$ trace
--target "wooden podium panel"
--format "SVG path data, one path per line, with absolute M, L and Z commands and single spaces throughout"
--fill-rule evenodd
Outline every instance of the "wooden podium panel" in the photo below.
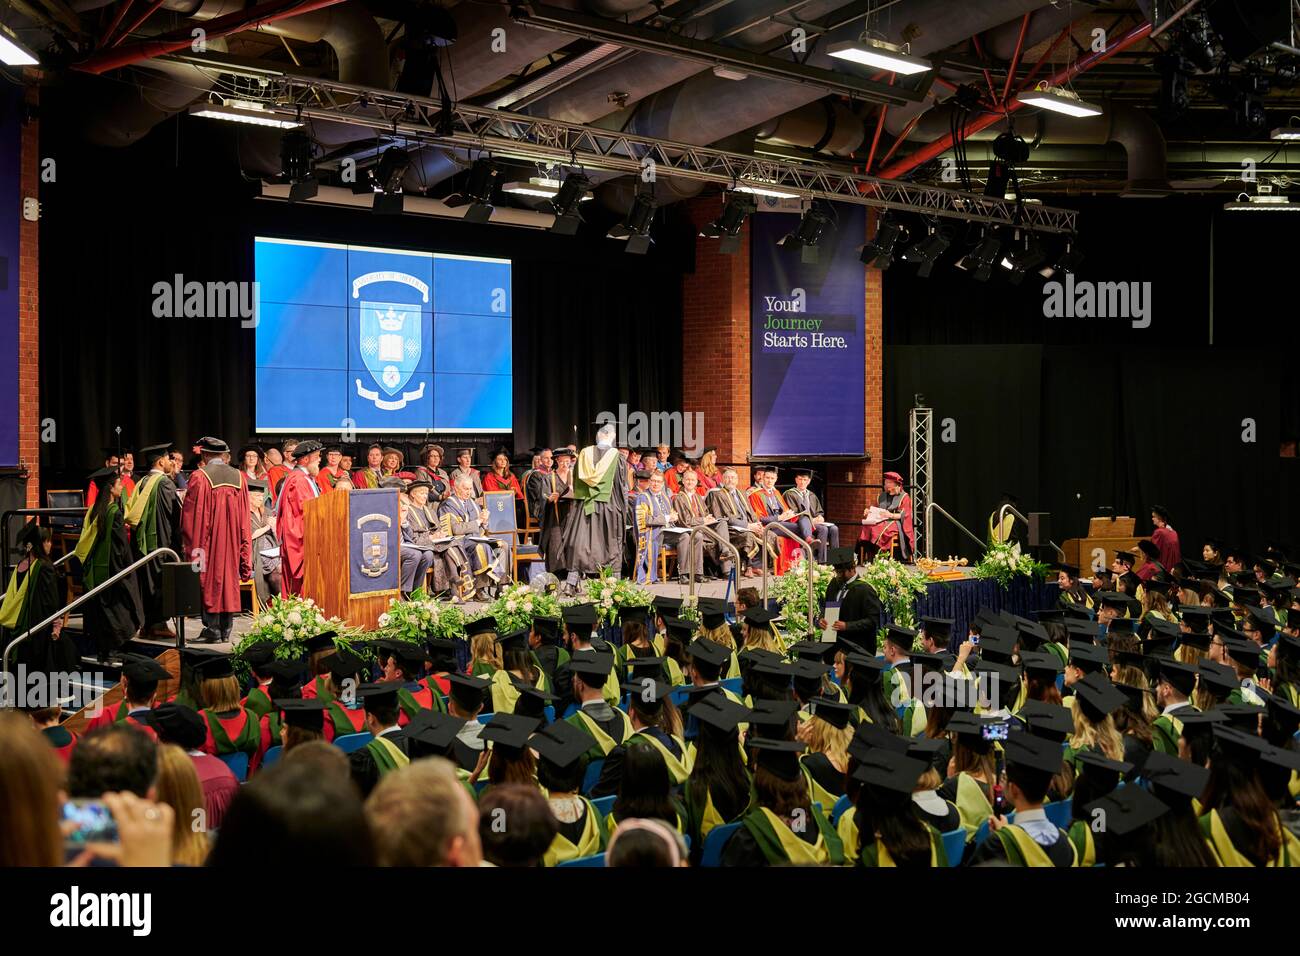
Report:
M 334 491 L 324 494 L 304 504 L 304 596 L 312 598 L 328 616 L 338 617 L 350 625 L 373 631 L 378 625 L 378 617 L 386 611 L 392 598 L 400 599 L 400 587 L 357 593 L 352 590 L 353 503 L 358 500 L 359 491 L 343 492 Z M 400 529 L 395 547 L 390 544 L 387 558 L 395 568 L 400 559 Z M 359 494 L 391 496 L 393 514 L 397 514 L 395 490 L 364 491 Z
M 1109 568 L 1113 562 L 1117 551 L 1128 551 L 1134 554 L 1136 558 L 1135 570 L 1144 564 L 1144 556 L 1137 548 L 1137 544 L 1144 537 L 1090 537 L 1078 539 L 1067 539 L 1061 547 L 1066 556 L 1066 562 L 1080 568 L 1084 576 L 1091 576 L 1094 550 L 1099 549 L 1104 552 L 1105 567 Z

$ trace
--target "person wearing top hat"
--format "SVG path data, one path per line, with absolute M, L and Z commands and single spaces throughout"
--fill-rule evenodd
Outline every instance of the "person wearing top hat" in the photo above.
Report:
M 60 609 L 64 603 L 61 577 L 50 561 L 51 533 L 33 520 L 23 525 L 15 540 L 20 558 L 7 584 L 0 606 L 0 646 L 8 646 L 9 642 Z M 25 667 L 28 675 L 70 673 L 79 670 L 80 655 L 74 642 L 62 634 L 63 620 L 59 619 L 31 635 L 16 647 L 11 658 L 11 667 Z
M 508 491 L 513 493 L 517 501 L 522 501 L 524 496 L 522 488 L 517 478 L 510 470 L 510 456 L 506 448 L 499 448 L 494 454 L 489 472 L 482 479 L 482 485 L 484 493 L 489 492 Z
M 839 529 L 837 525 L 826 520 L 823 506 L 819 498 L 810 488 L 813 471 L 807 468 L 795 468 L 794 473 L 794 487 L 784 495 L 787 504 L 796 511 L 796 518 L 801 534 L 807 542 L 814 546 L 814 554 L 820 553 L 821 560 L 825 560 L 827 548 L 839 548 Z
M 74 553 L 82 565 L 84 586 L 88 592 L 128 567 L 134 560 L 124 521 L 125 508 L 122 500 L 123 478 L 115 468 L 104 468 L 92 474 L 91 480 L 100 490 L 94 505 L 87 513 Z M 96 640 L 99 660 L 104 663 L 139 630 L 144 617 L 136 576 L 128 574 L 84 605 L 84 622 L 86 633 Z
M 170 442 L 141 448 L 141 460 L 150 470 L 138 483 L 128 502 L 124 520 L 130 532 L 133 553 L 138 559 L 164 547 L 180 552 L 181 530 L 181 501 L 171 476 L 175 466 L 170 454 L 173 447 Z M 155 561 L 141 567 L 137 574 L 144 614 L 144 624 L 149 636 L 171 638 L 176 636 L 167 625 L 163 611 L 162 578 L 162 564 Z
M 322 447 L 319 441 L 309 440 L 299 444 L 295 449 L 296 455 L 294 467 L 286 473 L 276 503 L 277 531 L 281 544 L 281 582 L 285 595 L 301 596 L 305 571 L 304 504 L 320 495 L 320 489 L 314 478 L 319 471 Z
M 234 614 L 240 610 L 240 582 L 252 578 L 252 559 L 250 506 L 244 477 L 223 460 L 230 448 L 220 439 L 207 437 L 200 441 L 203 464 L 192 476 L 181 510 L 182 557 L 198 566 L 202 593 L 202 617 L 204 628 L 197 640 L 200 644 L 230 640 Z
M 579 577 L 608 569 L 619 572 L 623 564 L 624 538 L 628 507 L 626 469 L 622 467 L 622 457 L 614 446 L 616 427 L 612 422 L 606 421 L 597 425 L 595 444 L 584 447 L 578 455 L 571 485 L 574 505 L 569 511 L 561 536 L 561 564 L 568 572 L 561 592 L 569 596 L 577 592 Z
M 900 553 L 904 560 L 910 562 L 914 556 L 915 538 L 913 523 L 913 510 L 911 498 L 903 489 L 903 478 L 898 472 L 889 471 L 882 476 L 883 488 L 876 505 L 864 511 L 860 539 L 872 542 L 882 550 L 889 549 L 896 540 L 899 544 Z

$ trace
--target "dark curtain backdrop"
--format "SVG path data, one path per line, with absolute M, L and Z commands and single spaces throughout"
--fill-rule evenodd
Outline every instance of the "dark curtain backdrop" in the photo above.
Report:
M 381 217 L 361 211 L 302 206 L 254 199 L 255 184 L 243 181 L 235 161 L 233 132 L 220 123 L 184 118 L 169 121 L 128 150 L 98 149 L 66 136 L 56 101 L 44 118 L 42 151 L 57 160 L 57 182 L 42 189 L 42 411 L 56 422 L 57 442 L 44 446 L 44 486 L 79 487 L 120 424 L 126 448 L 171 439 L 186 446 L 200 434 L 217 434 L 236 445 L 252 435 L 254 334 L 234 319 L 159 319 L 152 315 L 153 285 L 181 273 L 187 281 L 252 280 L 255 234 L 505 257 L 514 260 L 514 435 L 507 442 L 518 452 L 536 444 L 588 440 L 595 414 L 623 403 L 648 411 L 680 409 L 681 273 L 693 267 L 693 236 L 674 210 L 656 221 L 657 248 L 646 256 L 630 256 L 595 227 L 567 240 L 529 229 L 473 225 L 424 217 Z M 500 436 L 481 436 L 483 446 L 500 443 Z
M 1206 535 L 1258 549 L 1269 541 L 1300 542 L 1296 459 L 1279 459 L 1279 443 L 1300 419 L 1293 366 L 1298 335 L 1288 291 L 1294 268 L 1294 245 L 1287 242 L 1286 215 L 1223 213 L 1222 198 L 1173 198 L 1151 202 L 1060 197 L 1046 201 L 1080 208 L 1081 281 L 1151 281 L 1152 321 L 1144 330 L 1118 319 L 1044 319 L 1042 281 L 1031 275 L 1019 289 L 997 280 L 982 284 L 950 266 L 960 252 L 954 247 L 926 281 L 903 263 L 885 273 L 885 459 L 906 464 L 908 413 L 919 392 L 935 410 L 934 499 L 982 538 L 1003 491 L 1019 497 L 1021 511 L 1049 511 L 1055 541 L 1085 534 L 1088 518 L 1105 505 L 1137 518 L 1139 533 L 1149 533 L 1151 504 L 1168 506 L 1187 553 L 1196 555 Z M 970 542 L 937 519 L 935 552 L 976 554 Z M 1242 441 L 1244 419 L 1255 422 L 1255 442 Z M 943 419 L 955 425 L 955 442 L 942 441 Z

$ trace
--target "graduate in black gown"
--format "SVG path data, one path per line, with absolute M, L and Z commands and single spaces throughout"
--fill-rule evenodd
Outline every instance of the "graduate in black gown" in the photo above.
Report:
M 22 556 L 7 585 L 0 608 L 0 640 L 5 645 L 58 610 L 64 604 L 62 579 L 48 558 L 51 542 L 50 532 L 33 521 L 25 525 L 18 534 L 16 543 Z M 79 654 L 73 640 L 61 636 L 62 624 L 60 620 L 32 634 L 16 647 L 11 658 L 11 667 L 25 667 L 27 674 L 50 674 L 71 672 L 78 669 Z
M 126 531 L 122 498 L 123 483 L 119 470 L 106 468 L 92 474 L 91 479 L 99 491 L 94 505 L 87 514 L 75 553 L 83 568 L 83 583 L 88 591 L 129 566 L 135 559 Z M 145 616 L 134 575 L 128 575 L 83 605 L 86 631 L 97 641 L 99 660 L 106 661 L 139 630 Z
M 141 449 L 141 459 L 151 469 L 136 485 L 125 510 L 125 521 L 131 529 L 133 560 L 165 547 L 179 552 L 181 503 L 171 474 L 175 466 L 169 454 L 173 445 L 166 443 Z M 142 567 L 137 576 L 144 616 L 144 624 L 154 636 L 175 637 L 167 625 L 163 611 L 162 563 L 155 561 Z

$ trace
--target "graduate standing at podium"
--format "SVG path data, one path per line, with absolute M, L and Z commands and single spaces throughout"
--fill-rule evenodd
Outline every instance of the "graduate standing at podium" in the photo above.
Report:
M 230 449 L 221 439 L 206 437 L 199 442 L 202 466 L 193 472 L 182 506 L 181 517 L 182 554 L 189 560 L 198 563 L 202 596 L 202 619 L 205 626 L 196 642 L 207 643 L 230 640 L 234 614 L 240 610 L 240 582 L 252 577 L 251 554 L 250 508 L 244 476 L 224 460 Z
M 297 445 L 295 466 L 287 473 L 282 486 L 277 507 L 277 528 L 281 543 L 282 570 L 281 575 L 283 591 L 286 595 L 301 595 L 305 570 L 304 551 L 304 504 L 321 493 L 315 479 L 320 467 L 321 442 L 309 440 Z

